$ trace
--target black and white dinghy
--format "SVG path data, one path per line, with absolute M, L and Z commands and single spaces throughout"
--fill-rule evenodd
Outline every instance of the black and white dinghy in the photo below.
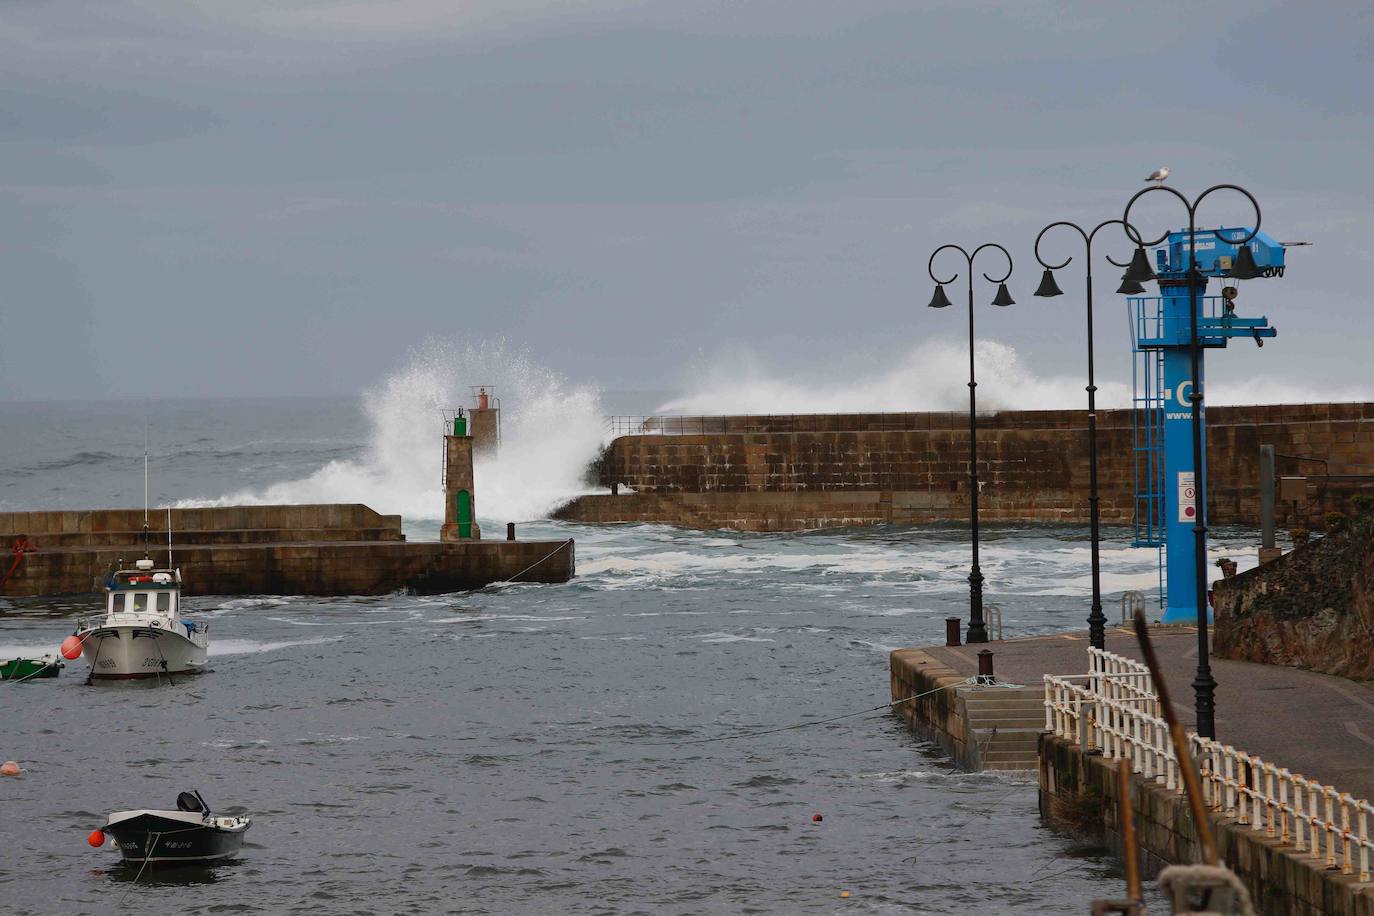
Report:
M 142 809 L 111 813 L 100 833 L 113 837 L 126 862 L 157 864 L 191 864 L 223 861 L 236 855 L 242 847 L 245 833 L 251 824 L 250 816 L 214 816 L 198 791 L 179 793 L 176 811 Z

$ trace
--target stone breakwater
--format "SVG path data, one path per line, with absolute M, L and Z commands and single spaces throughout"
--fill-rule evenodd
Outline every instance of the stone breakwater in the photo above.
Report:
M 439 593 L 471 589 L 502 581 L 557 583 L 570 580 L 575 572 L 575 547 L 572 541 L 461 540 L 448 542 L 407 542 L 398 515 L 381 515 L 361 504 L 229 507 L 172 509 L 173 553 L 192 593 L 226 595 L 373 595 L 401 591 Z M 150 514 L 148 539 L 143 543 L 143 510 L 89 510 L 0 513 L 0 544 L 8 548 L 0 567 L 0 596 L 20 596 L 91 593 L 109 570 L 149 553 L 162 560 L 167 549 L 167 512 Z
M 969 499 L 967 414 L 914 413 L 745 417 L 673 418 L 667 430 L 617 437 L 593 467 L 594 481 L 607 488 L 619 483 L 625 493 L 579 497 L 558 511 L 559 518 L 590 523 L 653 522 L 687 527 L 769 531 L 890 523 L 908 524 L 967 520 Z M 1208 412 L 1209 515 L 1214 524 L 1259 524 L 1259 445 L 1273 444 L 1280 456 L 1279 474 L 1315 474 L 1323 467 L 1298 457 L 1322 458 L 1334 476 L 1342 466 L 1374 462 L 1374 402 L 1210 408 Z M 1085 410 L 998 412 L 979 417 L 980 516 L 989 521 L 1085 522 L 1088 515 L 1088 449 Z M 1135 428 L 1131 410 L 1099 411 L 1099 478 L 1102 518 L 1109 523 L 1129 523 L 1135 514 Z M 1326 476 L 1309 478 L 1305 501 L 1278 504 L 1279 524 L 1317 526 L 1327 511 L 1346 511 L 1350 497 L 1372 482 Z

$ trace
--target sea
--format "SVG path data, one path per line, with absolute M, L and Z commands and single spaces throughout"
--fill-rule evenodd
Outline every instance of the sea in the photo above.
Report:
M 1091 840 L 1056 831 L 1040 820 L 1033 774 L 964 774 L 887 710 L 889 651 L 943 639 L 944 617 L 967 614 L 967 527 L 878 527 L 784 534 L 681 530 L 657 525 L 578 526 L 548 520 L 553 505 L 586 487 L 581 471 L 607 433 L 596 396 L 542 376 L 504 384 L 503 454 L 477 468 L 477 513 L 493 531 L 515 520 L 522 538 L 575 538 L 578 576 L 566 585 L 501 584 L 464 594 L 329 598 L 201 595 L 186 568 L 189 615 L 210 625 L 212 671 L 170 683 L 84 684 L 85 660 L 72 662 L 58 679 L 0 686 L 0 758 L 20 762 L 23 775 L 0 780 L 0 908 L 3 912 L 376 914 L 381 913 L 1088 913 L 1091 899 L 1125 893 L 1120 863 Z M 0 510 L 143 506 L 146 450 L 150 506 L 355 500 L 405 517 L 408 538 L 436 538 L 442 504 L 438 473 L 443 409 L 468 393 L 454 378 L 415 371 L 356 398 L 0 403 Z M 1089 547 L 1083 526 L 990 525 L 984 529 L 983 571 L 1009 637 L 1079 629 L 1088 613 Z M 182 790 L 199 790 L 214 809 L 254 816 L 242 857 L 210 869 L 138 872 L 86 840 L 112 810 L 171 807 Z M 52 651 L 99 599 L 95 596 L 0 600 L 0 657 Z M 1104 530 L 1103 581 L 1109 617 L 1127 589 L 1158 595 L 1156 552 L 1131 547 L 1129 530 Z M 1218 531 L 1214 555 L 1253 556 L 1254 531 Z

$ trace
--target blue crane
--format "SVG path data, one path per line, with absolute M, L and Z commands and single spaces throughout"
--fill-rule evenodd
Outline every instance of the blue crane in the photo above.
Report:
M 1196 499 L 1198 474 L 1205 474 L 1206 462 L 1195 468 L 1190 397 L 1194 383 L 1191 361 L 1190 287 L 1196 283 L 1199 300 L 1198 336 L 1201 351 L 1226 347 L 1233 338 L 1250 338 L 1259 346 L 1278 333 L 1264 316 L 1249 318 L 1237 314 L 1238 288 L 1230 278 L 1282 277 L 1285 269 L 1284 245 L 1259 231 L 1243 247 L 1236 243 L 1253 234 L 1248 226 L 1198 231 L 1192 240 L 1187 229 L 1171 232 L 1154 253 L 1160 296 L 1129 296 L 1128 301 L 1134 352 L 1133 391 L 1135 414 L 1135 545 L 1160 549 L 1160 598 L 1164 623 L 1197 621 L 1197 552 L 1191 535 L 1198 513 L 1206 510 Z M 1222 280 L 1221 295 L 1205 295 L 1212 277 Z M 1190 240 L 1197 262 L 1197 272 L 1190 271 Z M 1204 384 L 1205 374 L 1200 357 L 1197 384 Z

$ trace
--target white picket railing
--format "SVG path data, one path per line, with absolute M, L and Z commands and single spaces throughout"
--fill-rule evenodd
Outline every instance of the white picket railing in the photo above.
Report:
M 1374 805 L 1227 745 L 1189 733 L 1190 750 L 1199 769 L 1205 802 L 1211 810 L 1318 859 L 1326 867 L 1370 881 L 1374 842 L 1369 831 Z M 1182 794 L 1178 764 L 1148 671 L 1142 664 L 1112 653 L 1089 648 L 1089 674 L 1069 676 L 1045 675 L 1046 729 L 1061 738 L 1072 740 L 1085 749 L 1100 750 L 1106 758 L 1130 760 L 1134 771 Z

